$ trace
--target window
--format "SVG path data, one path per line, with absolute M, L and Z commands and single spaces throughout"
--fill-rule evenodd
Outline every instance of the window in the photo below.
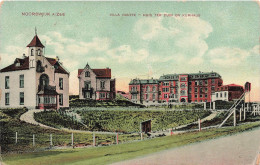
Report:
M 201 98 L 204 96 L 201 94 L 200 97 Z
M 31 49 L 31 56 L 34 56 L 34 49 Z
M 149 100 L 149 94 L 146 94 L 146 99 Z
M 207 94 L 205 94 L 205 98 L 207 98 Z
M 168 94 L 164 94 L 164 98 L 168 98 Z
M 59 87 L 62 91 L 63 89 L 63 78 L 59 78 Z
M 197 92 L 197 87 L 195 87 L 195 92 Z
M 174 98 L 174 94 L 170 94 L 169 98 Z
M 200 93 L 204 92 L 203 91 L 203 88 L 198 88 L 200 89 Z
M 163 82 L 163 86 L 169 86 L 169 82 Z
M 149 90 L 149 86 L 147 86 L 146 89 L 147 93 Z
M 197 95 L 195 95 L 195 98 L 197 98 Z
M 199 82 L 200 87 L 201 86 L 203 85 L 203 81 L 201 79 Z
M 105 98 L 105 93 L 100 93 L 100 98 Z M 135 95 L 134 94 L 134 96 L 135 96 Z
M 153 94 L 152 98 L 153 96 L 153 100 L 155 100 L 155 94 Z
M 181 77 L 181 81 L 187 81 L 187 78 L 185 77 Z
M 197 86 L 198 85 L 198 81 L 195 81 L 195 85 Z
M 185 83 L 181 83 L 181 88 L 185 88 L 186 84 L 185 86 Z
M 186 91 L 185 90 L 181 90 L 180 92 L 181 96 L 187 95 L 185 93 Z
M 225 99 L 227 97 L 227 93 L 225 91 L 224 95 Z
M 218 93 L 216 93 L 216 98 L 218 98 Z
M 9 93 L 5 93 L 5 105 L 9 105 L 10 101 L 10 94 Z
M 5 79 L 5 89 L 9 89 L 10 88 L 9 83 L 9 76 L 6 76 Z
M 208 85 L 208 80 L 205 80 L 205 85 Z
M 20 105 L 24 105 L 24 92 L 20 92 Z
M 154 85 L 153 87 L 153 91 L 155 92 L 156 91 L 156 87 Z
M 205 88 L 205 92 L 207 93 L 208 92 L 208 88 Z
M 59 104 L 62 105 L 63 105 L 63 94 L 59 94 Z
M 215 91 L 215 86 L 212 86 L 211 89 L 213 91 Z
M 211 83 L 212 82 L 213 85 L 215 83 L 215 79 L 212 79 Z
M 20 75 L 20 82 L 19 80 L 20 84 L 20 88 L 24 88 L 24 75 Z
M 85 72 L 85 77 L 90 77 L 90 72 L 88 71 Z
M 100 86 L 102 89 L 105 88 L 105 81 L 101 81 L 100 84 Z
M 169 92 L 169 88 L 163 88 L 163 92 Z
M 89 81 L 84 81 L 84 85 L 85 89 L 89 90 L 91 87 L 91 82 Z M 132 86 L 132 88 L 133 88 L 133 87 Z
M 37 55 L 40 56 L 41 54 L 41 50 L 39 48 L 37 51 Z
M 220 98 L 222 98 L 222 93 L 220 93 Z

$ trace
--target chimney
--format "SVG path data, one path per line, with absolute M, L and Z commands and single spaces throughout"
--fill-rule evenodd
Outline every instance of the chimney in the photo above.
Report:
M 59 57 L 57 56 L 56 55 L 56 60 L 59 61 Z

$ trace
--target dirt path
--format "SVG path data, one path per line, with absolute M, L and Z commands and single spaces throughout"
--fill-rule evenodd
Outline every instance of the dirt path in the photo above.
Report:
M 20 116 L 20 120 L 23 121 L 24 121 L 31 124 L 38 125 L 45 128 L 49 129 L 58 130 L 69 132 L 78 133 L 89 133 L 106 134 L 116 134 L 116 132 L 103 132 L 97 131 L 91 132 L 93 131 L 76 130 L 65 128 L 61 128 L 59 129 L 45 125 L 40 123 L 36 121 L 35 121 L 34 117 L 34 113 L 44 112 L 43 111 L 45 110 L 35 109 L 34 110 L 30 110 Z
M 260 149 L 260 139 L 259 141 L 260 133 L 260 128 L 258 128 L 253 130 L 230 136 L 214 139 L 177 148 L 163 151 L 157 153 L 151 154 L 147 156 L 138 158 L 131 160 L 116 163 L 113 165 L 162 165 L 160 164 L 169 165 L 216 165 L 222 165 L 226 164 L 231 165 L 247 165 L 256 164 L 258 160 L 258 156 Z

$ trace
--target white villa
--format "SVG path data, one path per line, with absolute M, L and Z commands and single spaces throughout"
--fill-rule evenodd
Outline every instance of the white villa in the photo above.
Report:
M 57 109 L 62 108 L 69 107 L 69 73 L 64 67 L 57 57 L 56 59 L 52 58 L 45 57 L 43 52 L 44 46 L 36 34 L 30 43 L 27 45 L 28 49 L 28 57 L 24 54 L 22 58 L 15 58 L 14 63 L 0 70 L 0 89 L 1 91 L 0 108 L 9 108 L 26 107 L 30 109 Z

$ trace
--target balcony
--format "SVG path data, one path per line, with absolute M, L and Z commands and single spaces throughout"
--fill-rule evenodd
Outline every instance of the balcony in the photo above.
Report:
M 95 90 L 93 88 L 85 87 L 83 87 L 82 90 L 84 92 L 93 92 Z
M 58 95 L 58 93 L 56 91 L 56 86 L 44 85 L 46 86 L 42 85 L 38 85 L 38 94 L 45 95 Z

